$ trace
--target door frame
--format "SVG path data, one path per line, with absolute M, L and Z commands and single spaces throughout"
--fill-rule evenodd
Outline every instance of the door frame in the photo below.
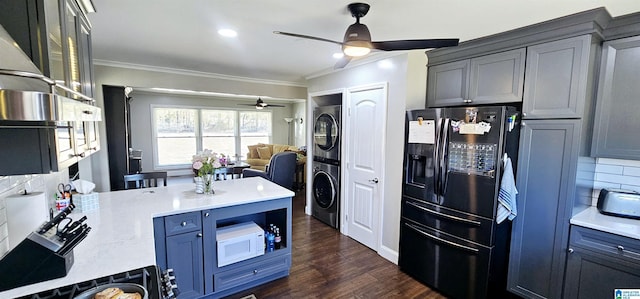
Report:
M 306 128 L 307 160 L 305 167 L 306 169 L 306 177 L 305 196 L 306 194 L 305 214 L 312 216 L 313 190 L 313 152 L 315 147 L 314 144 L 314 129 L 315 121 L 313 113 L 315 108 L 319 106 L 314 102 L 314 98 L 324 96 L 340 94 L 342 98 L 341 104 L 344 108 L 347 90 L 346 88 L 338 88 L 336 89 L 326 90 L 312 93 L 308 93 L 306 112 L 307 125 Z M 346 131 L 343 122 L 345 115 L 345 110 L 346 109 L 341 109 L 341 122 L 339 136 L 343 140 Z M 345 142 L 341 142 L 340 152 L 344 153 Z M 339 218 L 342 222 L 342 207 L 339 207 Z M 342 202 L 342 187 L 339 191 L 340 201 Z M 345 177 L 341 166 L 340 174 L 341 178 Z
M 378 185 L 379 206 L 378 207 L 378 225 L 376 235 L 376 248 L 371 248 L 379 254 L 382 247 L 382 228 L 384 225 L 383 219 L 384 209 L 384 195 L 386 180 L 384 159 L 386 152 L 385 145 L 386 143 L 388 94 L 388 82 L 379 82 L 368 84 L 348 87 L 343 94 L 343 107 L 347 107 L 342 111 L 343 120 L 349 120 L 348 116 L 351 108 L 350 104 L 351 98 L 351 93 L 356 92 L 377 89 L 381 89 L 383 93 L 383 97 L 381 105 L 385 116 L 381 119 L 382 123 L 381 141 L 380 162 L 380 174 L 379 179 L 382 183 Z M 341 188 L 340 213 L 340 230 L 342 234 L 349 236 L 349 227 L 345 212 L 349 205 L 347 195 L 346 188 Z M 344 154 L 342 159 L 341 172 L 342 179 L 341 186 L 347 186 L 351 183 L 349 173 L 347 172 L 349 160 L 349 150 L 350 143 L 342 142 L 341 149 Z M 350 122 L 343 122 L 343 140 L 348 140 L 350 136 Z

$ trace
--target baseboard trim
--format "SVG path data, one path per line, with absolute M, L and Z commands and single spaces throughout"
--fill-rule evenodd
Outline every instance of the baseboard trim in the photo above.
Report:
M 398 263 L 398 256 L 399 256 L 398 252 L 387 247 L 381 244 L 380 248 L 377 253 L 382 257 L 397 265 Z

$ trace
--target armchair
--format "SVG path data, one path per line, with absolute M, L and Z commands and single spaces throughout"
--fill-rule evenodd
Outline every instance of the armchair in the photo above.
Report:
M 272 156 L 270 161 L 266 168 L 266 171 L 262 171 L 253 169 L 243 169 L 243 177 L 253 177 L 260 176 L 277 184 L 288 189 L 292 190 L 296 165 L 296 153 L 292 152 L 281 152 Z

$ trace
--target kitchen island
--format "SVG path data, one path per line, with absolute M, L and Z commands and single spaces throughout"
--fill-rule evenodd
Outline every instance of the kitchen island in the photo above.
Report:
M 288 202 L 289 207 L 294 193 L 262 178 L 255 177 L 236 180 L 218 181 L 214 183 L 215 194 L 211 195 L 196 194 L 194 184 L 185 184 L 163 187 L 100 193 L 99 209 L 85 213 L 73 213 L 69 216 L 76 220 L 86 214 L 88 224 L 92 229 L 87 238 L 74 249 L 75 262 L 65 277 L 16 288 L 0 293 L 0 298 L 12 298 L 134 269 L 157 264 L 154 231 L 154 219 L 160 219 L 165 216 L 235 207 L 250 214 L 243 206 L 263 202 L 267 204 L 279 200 Z M 288 217 L 286 230 L 290 235 L 290 208 L 287 208 Z

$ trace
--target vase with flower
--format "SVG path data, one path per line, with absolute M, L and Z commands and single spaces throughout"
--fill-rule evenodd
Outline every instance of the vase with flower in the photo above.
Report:
M 223 166 L 220 159 L 224 159 L 224 155 L 220 155 L 210 150 L 206 149 L 193 156 L 192 161 L 192 166 L 195 176 L 194 180 L 196 184 L 196 193 L 213 194 L 213 183 L 215 170 Z

